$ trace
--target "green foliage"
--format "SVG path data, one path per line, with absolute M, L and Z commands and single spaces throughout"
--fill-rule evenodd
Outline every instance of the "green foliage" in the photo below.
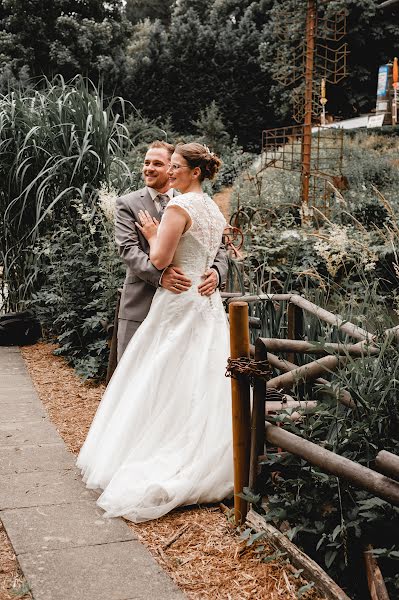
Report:
M 54 229 L 37 241 L 33 249 L 41 275 L 41 286 L 33 296 L 28 305 L 33 308 L 40 319 L 48 337 L 57 339 L 59 346 L 55 353 L 66 357 L 69 362 L 83 378 L 102 379 L 105 375 L 108 358 L 108 348 L 107 335 L 104 324 L 113 322 L 118 288 L 122 283 L 125 269 L 116 251 L 113 233 L 113 221 L 108 220 L 112 213 L 116 194 L 108 194 L 102 190 L 103 202 L 102 207 L 97 203 L 90 209 L 79 199 L 71 202 L 69 218 L 62 223 L 54 223 Z M 104 206 L 104 194 L 108 205 Z
M 345 137 L 343 170 L 350 188 L 341 191 L 331 186 L 331 208 L 328 218 L 315 210 L 311 226 L 301 227 L 298 208 L 299 175 L 274 168 L 260 169 L 256 162 L 234 184 L 233 203 L 240 209 L 233 217 L 245 232 L 244 277 L 246 289 L 254 293 L 297 291 L 320 306 L 377 335 L 375 343 L 379 350 L 378 356 L 349 357 L 336 373 L 326 373 L 327 385 L 319 385 L 311 391 L 307 385 L 298 385 L 292 394 L 303 400 L 318 400 L 317 410 L 289 408 L 270 419 L 296 434 L 372 469 L 378 451 L 384 449 L 397 454 L 399 438 L 399 404 L 398 399 L 399 351 L 382 332 L 398 323 L 397 302 L 399 224 L 399 208 L 397 190 L 399 182 L 398 149 L 395 137 L 381 135 L 374 132 L 360 132 Z M 269 498 L 265 518 L 279 525 L 288 522 L 291 528 L 287 534 L 347 589 L 351 597 L 361 600 L 368 594 L 365 581 L 360 578 L 353 579 L 353 571 L 363 572 L 362 553 L 367 542 L 378 549 L 379 561 L 393 597 L 398 593 L 397 559 L 399 555 L 397 528 L 391 525 L 398 521 L 398 509 L 366 492 L 352 486 L 289 454 L 268 452 L 263 464 L 260 485 L 256 492 Z M 284 303 L 259 302 L 251 306 L 251 314 L 260 318 L 261 330 L 255 333 L 264 337 L 287 337 L 287 323 Z M 349 341 L 344 333 L 305 314 L 303 334 L 306 340 L 316 340 L 322 345 L 326 342 Z M 350 393 L 356 405 L 353 409 L 342 406 L 337 400 L 338 391 L 344 389 Z M 289 417 L 295 409 L 302 415 L 300 421 L 292 422 Z M 293 361 L 303 365 L 311 360 L 310 356 L 298 357 Z
M 399 208 L 397 190 L 399 183 L 399 154 L 395 137 L 386 137 L 371 132 L 345 136 L 343 169 L 349 188 L 341 192 L 332 186 L 329 218 L 315 209 L 312 226 L 305 228 L 301 226 L 299 206 L 300 174 L 272 167 L 261 170 L 257 161 L 247 168 L 235 182 L 232 197 L 232 209 L 235 223 L 242 227 L 246 238 L 244 263 L 246 288 L 253 292 L 281 291 L 289 279 L 292 289 L 300 290 L 306 285 L 316 288 L 331 289 L 360 297 L 376 278 L 380 283 L 380 291 L 394 299 L 398 279 L 395 271 Z
M 331 575 L 348 588 L 351 598 L 365 598 L 364 581 L 353 580 L 353 572 L 360 560 L 365 544 L 370 543 L 377 548 L 385 548 L 384 558 L 381 562 L 385 578 L 391 587 L 394 598 L 399 588 L 399 581 L 395 562 L 399 548 L 396 527 L 391 526 L 398 520 L 399 509 L 380 499 L 331 476 L 291 455 L 277 453 L 264 461 L 264 475 L 278 471 L 283 476 L 265 479 L 263 493 L 267 492 L 269 504 L 265 518 L 278 524 L 287 520 L 291 527 L 289 534 L 311 556 L 325 567 Z M 286 429 L 325 448 L 368 467 L 373 467 L 375 456 L 381 448 L 396 454 L 399 437 L 399 409 L 397 383 L 399 372 L 399 353 L 397 348 L 390 348 L 386 340 L 379 345 L 380 352 L 377 358 L 366 356 L 355 360 L 348 357 L 348 362 L 332 379 L 333 385 L 348 390 L 357 405 L 353 411 L 340 405 L 330 396 L 319 393 L 317 411 L 310 411 L 295 425 L 288 420 L 289 410 L 279 415 L 279 423 L 283 422 Z
M 69 204 L 72 199 L 79 198 L 90 207 L 97 196 L 97 190 L 103 181 L 113 181 L 117 189 L 125 189 L 130 179 L 130 174 L 122 156 L 131 146 L 126 127 L 120 122 L 119 112 L 123 112 L 124 106 L 123 100 L 116 98 L 105 107 L 101 91 L 79 78 L 68 84 L 60 78 L 52 82 L 46 81 L 41 89 L 22 92 L 17 90 L 0 97 L 0 142 L 2 151 L 0 161 L 0 255 L 3 268 L 2 282 L 3 290 L 7 288 L 6 309 L 20 309 L 34 287 L 38 271 L 34 255 L 26 250 L 35 242 L 38 235 L 42 235 L 57 222 L 62 222 L 69 214 Z
M 83 2 L 68 0 L 59 0 L 49 3 L 42 0 L 2 0 L 2 11 L 0 15 L 0 61 L 2 68 L 2 86 L 6 91 L 8 84 L 26 78 L 26 72 L 32 77 L 50 76 L 59 73 L 68 79 L 78 74 L 86 75 L 96 81 L 103 76 L 106 89 L 110 91 L 122 79 L 124 60 L 124 45 L 130 29 L 128 21 L 124 18 L 121 0 L 112 0 L 105 2 L 97 0 L 87 0 Z
M 257 59 L 259 45 L 270 2 L 263 0 L 256 2 L 217 2 L 211 3 L 201 0 L 197 2 L 178 2 L 172 14 L 170 25 L 167 30 L 159 21 L 151 22 L 145 21 L 137 25 L 127 51 L 127 76 L 125 89 L 128 98 L 149 117 L 156 118 L 160 115 L 171 115 L 173 126 L 186 133 L 193 133 L 192 121 L 197 115 L 214 101 L 219 107 L 226 129 L 232 137 L 236 136 L 241 144 L 258 145 L 259 133 L 270 112 L 267 102 L 269 75 L 260 69 Z
M 153 0 L 149 3 L 148 0 L 127 0 L 125 9 L 127 17 L 131 23 L 135 24 L 147 18 L 153 20 L 157 19 L 166 25 L 170 22 L 171 12 L 171 8 L 175 0 Z

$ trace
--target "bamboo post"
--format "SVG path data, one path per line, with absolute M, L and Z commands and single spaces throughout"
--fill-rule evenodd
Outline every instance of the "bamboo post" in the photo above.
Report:
M 298 340 L 302 338 L 303 334 L 303 312 L 301 308 L 290 302 L 289 301 L 287 309 L 287 338 L 290 340 Z M 295 362 L 295 357 L 294 350 L 287 355 L 288 360 L 291 362 Z
M 250 435 L 250 388 L 248 378 L 244 376 L 238 375 L 231 378 L 232 396 L 233 455 L 234 467 L 234 509 L 235 521 L 237 525 L 244 521 L 247 513 L 247 502 L 238 496 L 249 483 Z M 230 346 L 231 358 L 249 357 L 249 338 L 248 305 L 244 302 L 232 302 L 229 306 L 230 330 Z
M 252 491 L 256 493 L 256 481 L 258 465 L 258 459 L 259 455 L 263 454 L 264 442 L 265 405 L 266 387 L 266 380 L 256 376 L 254 384 L 253 403 L 251 421 L 251 436 L 250 459 L 249 482 L 249 486 Z M 263 361 L 267 359 L 267 353 L 265 345 L 258 339 L 255 345 L 255 361 Z
M 375 558 L 372 553 L 372 545 L 367 545 L 363 553 L 365 564 L 368 584 L 371 600 L 389 600 L 389 597 L 381 571 Z
M 285 372 L 293 371 L 298 368 L 298 366 L 290 362 L 281 359 L 268 351 L 267 355 L 267 359 L 271 366 L 275 367 L 284 373 Z M 347 390 L 339 390 L 338 397 L 339 402 L 344 405 L 351 408 L 356 408 L 356 405 L 353 400 L 350 394 Z M 315 383 L 318 383 L 328 388 L 332 388 L 332 384 L 327 380 L 320 377 L 315 379 Z
M 329 343 L 321 344 L 316 341 L 306 341 L 294 339 L 262 338 L 262 339 L 268 350 L 275 352 L 299 354 L 330 355 L 352 356 L 356 357 L 373 355 L 374 356 L 379 354 L 379 350 L 375 346 L 367 345 L 336 343 Z
M 375 462 L 375 467 L 378 471 L 396 479 L 399 479 L 399 456 L 383 450 L 377 454 Z
M 268 442 L 289 452 L 320 468 L 324 472 L 332 474 L 345 480 L 356 486 L 366 490 L 374 495 L 387 501 L 396 506 L 399 506 L 399 483 L 389 478 L 366 467 L 328 450 L 287 431 L 282 428 L 266 423 L 265 434 Z

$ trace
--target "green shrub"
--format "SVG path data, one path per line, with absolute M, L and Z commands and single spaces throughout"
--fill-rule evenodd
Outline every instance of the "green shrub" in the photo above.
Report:
M 41 275 L 41 287 L 34 293 L 29 305 L 33 308 L 40 319 L 48 337 L 55 338 L 59 345 L 55 353 L 65 356 L 69 362 L 83 378 L 102 379 L 106 372 L 108 357 L 108 338 L 104 325 L 113 322 L 118 290 L 123 281 L 124 269 L 116 250 L 114 239 L 112 214 L 115 194 L 106 193 L 103 188 L 101 195 L 102 205 L 96 204 L 90 209 L 79 199 L 71 203 L 71 220 L 62 224 L 55 224 L 54 230 L 39 240 L 33 249 Z

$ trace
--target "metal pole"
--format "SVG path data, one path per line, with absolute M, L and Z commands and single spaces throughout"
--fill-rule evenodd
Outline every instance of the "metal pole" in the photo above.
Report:
M 305 75 L 305 91 L 304 122 L 302 144 L 302 172 L 301 176 L 302 198 L 302 221 L 304 224 L 309 223 L 310 219 L 309 210 L 309 192 L 311 164 L 312 120 L 313 73 L 314 65 L 315 37 L 316 13 L 315 0 L 308 0 L 307 5 L 306 28 L 306 52 Z
M 234 511 L 235 521 L 237 525 L 241 524 L 245 519 L 248 510 L 247 502 L 238 495 L 242 493 L 244 487 L 248 486 L 249 480 L 250 440 L 251 421 L 250 414 L 250 388 L 248 378 L 240 375 L 231 378 L 232 396 L 233 455 L 234 467 Z M 250 353 L 248 313 L 248 304 L 244 302 L 232 302 L 229 306 L 230 330 L 230 346 L 231 358 L 249 357 Z

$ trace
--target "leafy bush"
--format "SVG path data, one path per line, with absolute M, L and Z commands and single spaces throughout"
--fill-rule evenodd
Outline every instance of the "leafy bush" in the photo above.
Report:
M 251 291 L 281 290 L 289 279 L 294 289 L 300 289 L 305 280 L 310 285 L 339 289 L 343 292 L 355 290 L 360 296 L 374 279 L 379 279 L 381 291 L 393 298 L 397 284 L 397 278 L 393 265 L 396 260 L 396 246 L 399 236 L 399 205 L 397 191 L 399 183 L 399 154 L 395 138 L 365 133 L 345 137 L 343 169 L 350 188 L 342 192 L 332 187 L 332 205 L 328 217 L 315 209 L 313 225 L 308 227 L 301 227 L 299 204 L 300 174 L 271 167 L 263 169 L 257 160 L 241 174 L 233 185 L 232 206 L 234 223 L 243 228 L 245 239 L 244 268 L 246 275 L 246 288 Z
M 291 528 L 288 535 L 304 548 L 307 553 L 320 563 L 343 585 L 348 586 L 351 598 L 365 598 L 365 583 L 360 576 L 354 582 L 353 573 L 358 567 L 361 572 L 362 553 L 368 543 L 379 550 L 384 577 L 390 586 L 394 598 L 399 588 L 399 574 L 395 560 L 399 559 L 397 528 L 392 526 L 399 518 L 399 509 L 384 501 L 331 475 L 326 474 L 295 456 L 284 453 L 270 456 L 264 460 L 263 469 L 264 484 L 262 492 L 268 494 L 268 509 L 264 518 L 277 524 L 287 520 Z M 399 440 L 399 407 L 397 392 L 397 380 L 399 373 L 399 351 L 384 340 L 379 345 L 380 352 L 377 358 L 365 356 L 356 360 L 352 359 L 332 378 L 334 386 L 349 390 L 357 407 L 352 410 L 340 405 L 329 395 L 318 394 L 318 409 L 303 415 L 300 423 L 294 424 L 287 418 L 291 411 L 284 411 L 275 419 L 288 430 L 323 447 L 373 469 L 375 456 L 381 448 L 396 454 Z M 280 477 L 272 476 L 273 471 L 281 473 Z
M 62 224 L 56 224 L 53 231 L 38 241 L 33 250 L 36 256 L 42 279 L 42 284 L 39 290 L 35 292 L 29 304 L 34 308 L 42 323 L 48 336 L 56 339 L 59 345 L 55 353 L 65 356 L 81 377 L 100 379 L 105 375 L 108 358 L 108 346 L 107 335 L 104 325 L 113 322 L 117 296 L 117 291 L 123 280 L 124 268 L 116 251 L 113 234 L 113 206 L 115 199 L 115 193 L 108 193 L 103 189 L 100 195 L 101 204 L 97 204 L 91 209 L 86 208 L 80 199 L 72 202 L 70 220 Z

